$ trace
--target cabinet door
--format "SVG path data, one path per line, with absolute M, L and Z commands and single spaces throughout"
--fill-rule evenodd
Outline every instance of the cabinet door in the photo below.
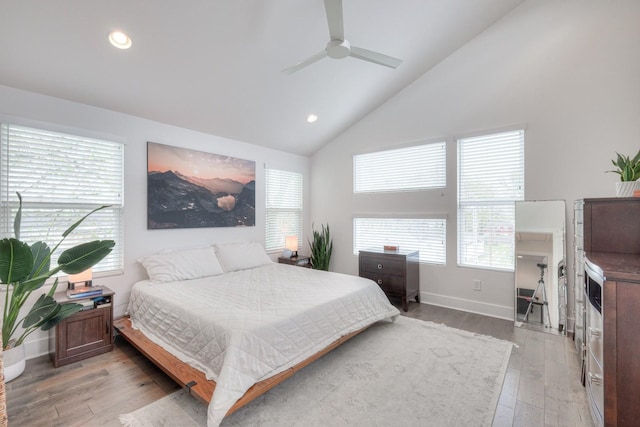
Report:
M 104 307 L 80 312 L 66 319 L 57 326 L 57 339 L 56 344 L 59 357 L 62 358 L 70 357 L 92 351 L 111 344 L 111 333 L 110 329 L 111 321 L 111 312 L 110 308 Z

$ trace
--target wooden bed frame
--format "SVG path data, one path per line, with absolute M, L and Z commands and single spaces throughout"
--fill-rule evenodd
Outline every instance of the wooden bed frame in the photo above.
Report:
M 189 388 L 191 394 L 203 402 L 209 404 L 216 386 L 215 380 L 207 380 L 203 372 L 190 366 L 150 340 L 141 332 L 132 328 L 130 319 L 126 316 L 114 320 L 114 327 L 120 334 L 146 357 L 160 368 L 176 382 L 181 386 Z M 255 384 L 230 408 L 226 415 L 229 415 L 290 377 L 295 373 L 369 327 L 368 326 L 340 338 L 319 352 L 290 368 L 282 372 Z

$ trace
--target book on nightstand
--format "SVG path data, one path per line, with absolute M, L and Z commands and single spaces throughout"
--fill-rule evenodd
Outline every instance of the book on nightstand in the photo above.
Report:
M 89 297 L 102 295 L 103 292 L 103 288 L 99 286 L 85 286 L 72 289 L 68 289 L 66 293 L 68 298 L 72 299 Z

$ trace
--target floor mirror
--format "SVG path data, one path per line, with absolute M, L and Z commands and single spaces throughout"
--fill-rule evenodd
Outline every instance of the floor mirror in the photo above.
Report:
M 516 201 L 515 213 L 515 326 L 546 332 L 566 335 L 567 312 L 566 252 L 565 203 L 562 199 L 551 201 Z

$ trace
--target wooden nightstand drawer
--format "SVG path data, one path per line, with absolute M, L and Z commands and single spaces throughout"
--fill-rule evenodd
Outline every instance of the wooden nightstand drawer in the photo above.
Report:
M 404 277 L 380 274 L 378 273 L 364 272 L 360 274 L 361 277 L 365 277 L 370 279 L 377 283 L 382 289 L 385 293 L 390 294 L 394 294 L 397 296 L 402 296 L 404 289 L 405 282 Z
M 367 256 L 362 259 L 361 266 L 362 271 L 387 275 L 404 276 L 404 269 L 406 262 L 404 258 L 400 259 L 395 259 L 392 257 L 387 257 Z

